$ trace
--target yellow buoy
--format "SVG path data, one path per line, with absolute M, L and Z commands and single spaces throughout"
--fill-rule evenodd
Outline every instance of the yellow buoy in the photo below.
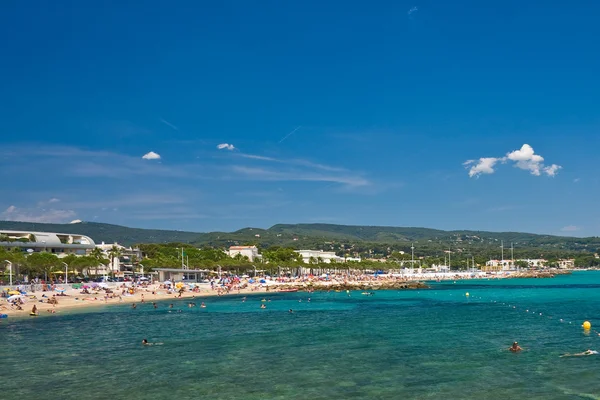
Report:
M 583 321 L 582 327 L 587 330 L 591 329 L 591 323 L 589 321 L 585 321 L 584 323 Z
M 468 297 L 470 296 L 469 292 L 466 292 L 465 296 Z

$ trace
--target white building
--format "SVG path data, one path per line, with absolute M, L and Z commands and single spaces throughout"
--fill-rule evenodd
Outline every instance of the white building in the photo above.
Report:
M 523 261 L 528 263 L 529 267 L 543 267 L 546 265 L 547 261 L 548 260 L 542 259 L 520 259 L 515 261 Z
M 431 272 L 438 272 L 443 273 L 450 272 L 451 268 L 447 265 L 439 264 L 434 264 L 427 270 L 431 270 Z
M 548 261 L 544 259 L 518 259 L 516 260 L 490 260 L 486 262 L 486 267 L 491 267 L 496 269 L 507 270 L 512 270 L 516 268 L 515 266 L 517 262 L 526 262 L 529 267 L 544 267 Z
M 320 250 L 295 250 L 296 253 L 300 254 L 304 263 L 317 263 L 321 262 L 326 263 L 331 263 L 333 259 L 335 262 L 343 262 L 343 258 L 339 257 L 333 252 L 328 252 Z
M 107 267 L 107 270 L 117 274 L 123 275 L 126 273 L 133 273 L 135 268 L 134 263 L 135 259 L 139 262 L 143 258 L 140 250 L 136 248 L 122 246 L 117 243 L 109 244 L 102 242 L 101 244 L 97 244 L 95 247 L 101 250 L 105 258 L 109 260 Z M 113 249 L 117 256 L 113 256 Z
M 0 247 L 4 247 L 13 248 L 17 247 L 28 253 L 39 252 L 47 252 L 55 254 L 59 257 L 64 257 L 70 254 L 81 255 L 86 255 L 94 248 L 95 244 L 91 238 L 85 235 L 62 233 L 23 231 L 0 230 Z
M 572 259 L 567 259 L 563 260 L 559 260 L 558 263 L 558 267 L 562 269 L 573 269 L 575 266 L 574 261 L 576 260 Z
M 513 260 L 490 260 L 486 262 L 486 267 L 491 267 L 495 270 L 508 270 L 515 269 L 514 266 Z
M 256 246 L 231 246 L 228 251 L 228 255 L 233 258 L 239 254 L 247 257 L 250 262 L 252 262 L 261 257 Z

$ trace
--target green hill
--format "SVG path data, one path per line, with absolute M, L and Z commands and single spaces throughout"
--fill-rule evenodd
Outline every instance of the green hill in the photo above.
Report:
M 340 250 L 338 249 L 351 246 L 364 249 L 370 245 L 381 247 L 387 245 L 403 249 L 409 248 L 412 242 L 419 243 L 419 248 L 448 248 L 448 246 L 470 248 L 489 248 L 498 249 L 502 240 L 507 248 L 513 243 L 520 248 L 541 248 L 551 250 L 558 250 L 596 252 L 600 251 L 600 237 L 580 238 L 514 232 L 494 232 L 463 230 L 457 231 L 446 231 L 434 229 L 413 227 L 361 226 L 325 224 L 277 224 L 268 229 L 246 228 L 233 232 L 216 232 L 204 233 L 164 230 L 131 228 L 117 225 L 89 222 L 70 224 L 52 224 L 5 221 L 0 221 L 0 230 L 17 230 L 46 231 L 89 235 L 97 244 L 103 241 L 109 243 L 116 242 L 126 245 L 141 243 L 168 243 L 177 242 L 203 246 L 225 247 L 238 244 L 256 244 L 262 247 L 283 246 Z
M 104 223 L 85 222 L 70 224 L 52 224 L 9 221 L 0 221 L 0 230 L 42 231 L 63 233 L 80 234 L 89 236 L 97 243 L 105 242 L 110 243 L 117 242 L 124 245 L 129 245 L 137 243 L 162 243 L 175 242 L 190 243 L 198 241 L 205 234 L 199 233 L 176 231 L 132 228 Z

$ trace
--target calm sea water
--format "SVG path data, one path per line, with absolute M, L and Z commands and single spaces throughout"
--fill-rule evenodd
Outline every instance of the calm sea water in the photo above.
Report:
M 600 356 L 559 358 L 564 352 L 580 352 L 589 348 L 600 350 L 600 337 L 594 328 L 600 328 L 600 272 L 582 272 L 552 279 L 486 280 L 433 283 L 432 289 L 415 291 L 379 291 L 373 296 L 341 292 L 310 294 L 296 293 L 250 296 L 242 303 L 241 296 L 204 299 L 207 309 L 188 308 L 186 301 L 173 301 L 175 312 L 169 312 L 168 303 L 161 303 L 157 311 L 150 305 L 133 310 L 126 306 L 110 306 L 91 313 L 76 312 L 64 315 L 17 320 L 0 320 L 0 391 L 13 398 L 44 399 L 428 399 L 561 399 L 600 398 Z M 515 355 L 505 349 L 516 339 L 525 350 Z M 580 326 L 585 319 L 592 323 L 592 333 L 586 334 Z M 143 337 L 164 345 L 145 347 L 140 344 Z M 263 311 L 260 307 L 262 297 L 271 300 Z

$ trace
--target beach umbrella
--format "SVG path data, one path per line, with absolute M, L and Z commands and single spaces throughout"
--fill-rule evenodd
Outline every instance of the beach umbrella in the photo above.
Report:
M 94 282 L 90 285 L 93 287 L 98 287 L 99 286 L 97 282 Z
M 10 295 L 21 295 L 21 292 L 14 290 L 12 290 L 7 293 Z
M 7 298 L 7 300 L 8 302 L 12 302 L 18 299 L 20 299 L 24 297 L 21 295 L 13 295 Z
M 56 290 L 55 291 L 62 293 L 66 291 L 66 290 L 67 289 L 58 287 L 54 289 Z
M 265 282 L 266 284 L 266 280 L 265 279 L 261 279 L 259 282 L 264 284 Z
M 163 282 L 165 283 L 163 284 L 167 285 L 171 285 L 173 283 L 169 280 L 167 280 Z

